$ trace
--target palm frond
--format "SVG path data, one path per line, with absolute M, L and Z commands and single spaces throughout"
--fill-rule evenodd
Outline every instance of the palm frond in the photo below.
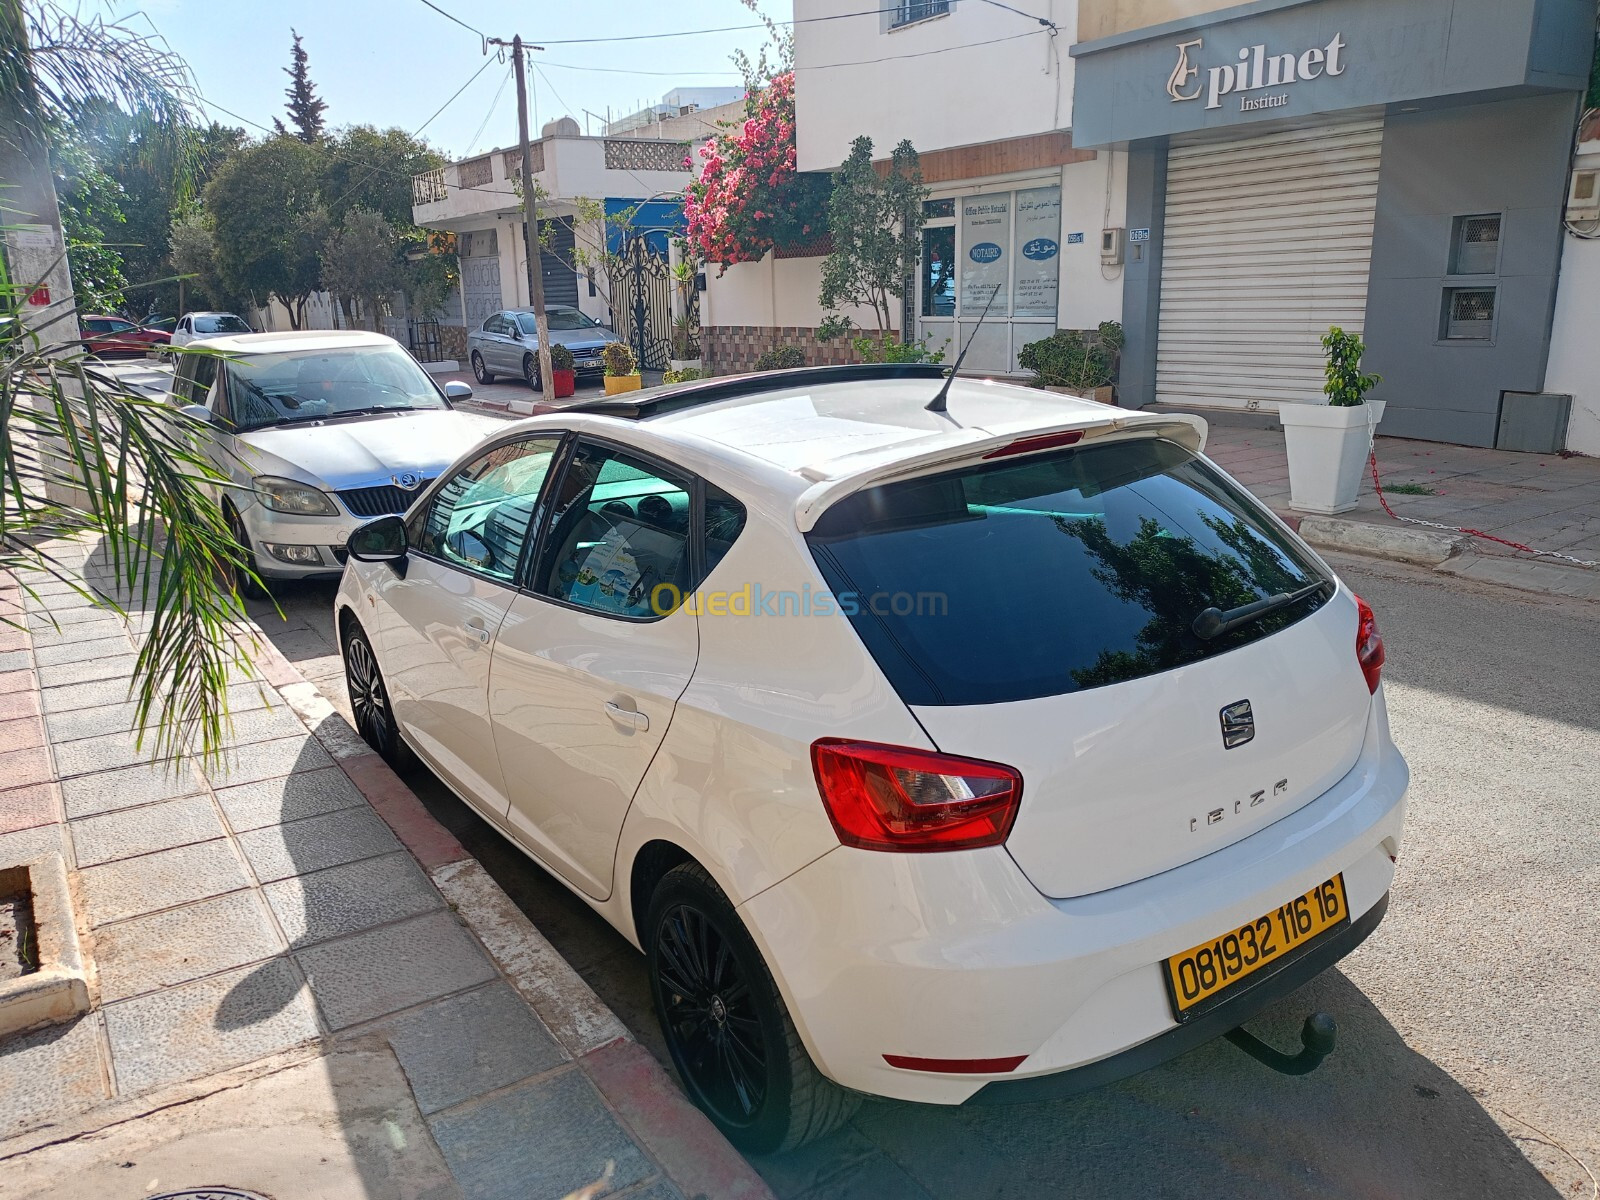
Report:
M 244 614 L 231 580 L 248 569 L 224 519 L 216 493 L 225 478 L 204 454 L 205 427 L 158 398 L 141 394 L 80 349 L 40 349 L 24 344 L 0 365 L 0 571 L 51 576 L 82 590 L 77 574 L 52 556 L 47 544 L 58 539 L 98 537 L 98 570 L 89 577 L 109 608 L 138 619 L 139 647 L 130 685 L 137 736 L 155 758 L 218 755 L 223 740 L 230 669 L 249 670 L 249 660 L 232 635 Z

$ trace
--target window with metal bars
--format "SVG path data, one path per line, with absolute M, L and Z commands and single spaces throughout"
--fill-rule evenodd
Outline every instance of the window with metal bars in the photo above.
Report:
M 953 0 L 898 0 L 892 10 L 891 29 L 936 16 L 947 14 L 952 8 Z
M 1498 267 L 1502 219 L 1502 214 L 1484 214 L 1456 217 L 1454 221 L 1450 275 L 1486 275 L 1496 273 Z
M 1486 340 L 1492 337 L 1498 289 L 1492 288 L 1450 288 L 1445 290 L 1442 337 L 1448 340 Z

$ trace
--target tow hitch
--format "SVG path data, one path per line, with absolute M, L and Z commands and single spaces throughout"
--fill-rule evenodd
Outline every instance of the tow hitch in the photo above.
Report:
M 1303 1075 L 1315 1069 L 1336 1048 L 1337 1024 L 1329 1014 L 1317 1012 L 1307 1017 L 1301 1032 L 1302 1049 L 1295 1055 L 1284 1054 L 1248 1032 L 1241 1026 L 1228 1031 L 1224 1036 L 1237 1047 L 1266 1066 L 1282 1074 L 1293 1076 Z

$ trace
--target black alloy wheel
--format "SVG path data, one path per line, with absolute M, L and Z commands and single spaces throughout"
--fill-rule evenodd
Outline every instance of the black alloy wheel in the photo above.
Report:
M 542 393 L 543 387 L 539 372 L 538 357 L 532 354 L 524 355 L 523 366 L 523 374 L 525 382 L 533 391 Z
M 656 887 L 644 925 L 654 1005 L 673 1061 L 690 1097 L 737 1147 L 753 1154 L 791 1149 L 832 1131 L 847 1120 L 861 1099 L 822 1076 L 808 1056 L 761 954 L 726 896 L 700 864 L 688 862 L 668 872 Z
M 495 381 L 496 376 L 487 370 L 481 355 L 478 351 L 473 351 L 470 356 L 470 365 L 477 382 L 484 385 L 491 384 Z
M 373 650 L 363 631 L 358 628 L 351 630 L 345 641 L 344 655 L 348 692 L 355 725 L 363 740 L 393 766 L 403 766 L 406 760 L 406 748 L 398 733 L 386 688 Z

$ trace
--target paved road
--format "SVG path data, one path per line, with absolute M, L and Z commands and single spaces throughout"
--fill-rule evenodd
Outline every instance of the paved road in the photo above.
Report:
M 1600 1173 L 1600 1022 L 1595 1013 L 1600 987 L 1600 785 L 1600 607 L 1494 589 L 1369 560 L 1339 559 L 1342 574 L 1377 609 L 1389 649 L 1387 684 L 1395 731 L 1415 771 L 1407 840 L 1388 920 L 1355 955 L 1267 1013 L 1254 1028 L 1288 1048 L 1304 1014 L 1318 1007 L 1337 1015 L 1340 1049 L 1313 1076 L 1279 1078 L 1220 1041 L 1159 1069 L 1073 1101 L 968 1111 L 869 1101 L 848 1128 L 818 1146 L 756 1164 L 783 1198 L 972 1199 L 1024 1196 L 1125 1197 L 1575 1198 L 1591 1196 L 1591 1180 L 1573 1154 Z M 650 1011 L 640 955 L 422 772 L 410 779 L 422 797 L 641 1038 L 665 1059 Z M 307 586 L 282 597 L 288 623 L 266 623 L 280 647 L 345 703 L 327 618 L 332 588 Z

